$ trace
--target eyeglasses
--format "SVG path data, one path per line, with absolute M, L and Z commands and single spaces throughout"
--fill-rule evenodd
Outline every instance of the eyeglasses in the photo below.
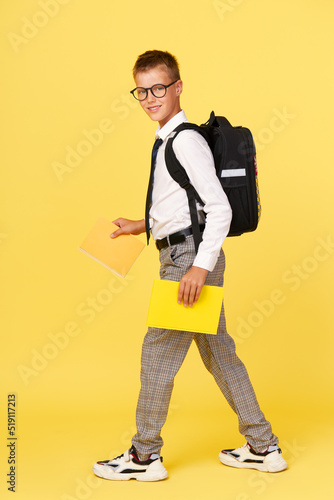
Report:
M 156 84 L 150 88 L 148 88 L 138 87 L 130 91 L 130 92 L 136 100 L 141 101 L 145 100 L 148 96 L 148 91 L 150 90 L 153 96 L 157 98 L 161 98 L 165 96 L 167 92 L 168 87 L 169 87 L 177 82 L 179 80 L 176 80 L 168 85 L 160 84 Z

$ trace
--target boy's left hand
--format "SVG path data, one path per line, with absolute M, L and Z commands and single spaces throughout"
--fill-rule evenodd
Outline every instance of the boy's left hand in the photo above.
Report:
M 189 304 L 190 308 L 197 301 L 199 297 L 207 275 L 209 270 L 194 266 L 181 278 L 180 282 L 178 294 L 178 301 L 179 305 L 182 301 L 186 308 Z

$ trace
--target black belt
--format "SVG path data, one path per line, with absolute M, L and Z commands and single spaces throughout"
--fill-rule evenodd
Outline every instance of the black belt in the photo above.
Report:
M 185 241 L 186 237 L 187 236 L 193 234 L 192 227 L 189 227 L 185 229 L 172 234 L 162 239 L 154 241 L 158 250 L 160 250 L 169 246 L 175 245 Z M 205 225 L 204 224 L 200 224 L 200 231 L 203 232 L 205 227 Z

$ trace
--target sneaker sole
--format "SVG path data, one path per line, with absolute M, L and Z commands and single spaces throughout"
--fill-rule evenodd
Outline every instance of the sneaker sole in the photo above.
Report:
M 168 472 L 160 462 L 161 466 L 156 466 L 153 468 L 158 470 L 149 470 L 144 473 L 135 473 L 125 474 L 114 472 L 110 467 L 97 464 L 93 465 L 93 471 L 95 475 L 104 479 L 112 480 L 117 481 L 126 481 L 132 479 L 144 482 L 153 482 L 163 480 L 168 477 Z
M 232 457 L 228 455 L 223 453 L 219 453 L 219 459 L 222 464 L 233 467 L 237 468 L 250 469 L 254 469 L 258 470 L 262 472 L 269 472 L 273 473 L 282 471 L 288 468 L 288 465 L 283 458 L 279 455 L 275 457 L 271 457 L 267 462 L 265 461 L 262 463 L 256 463 L 240 462 Z

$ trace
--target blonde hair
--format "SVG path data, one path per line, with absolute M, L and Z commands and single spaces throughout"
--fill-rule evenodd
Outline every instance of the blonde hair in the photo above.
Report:
M 133 68 L 133 76 L 135 80 L 137 73 L 146 71 L 153 68 L 161 66 L 161 67 L 165 66 L 169 75 L 172 80 L 180 80 L 180 75 L 179 66 L 176 57 L 166 51 L 150 50 L 140 55 L 139 55 Z

